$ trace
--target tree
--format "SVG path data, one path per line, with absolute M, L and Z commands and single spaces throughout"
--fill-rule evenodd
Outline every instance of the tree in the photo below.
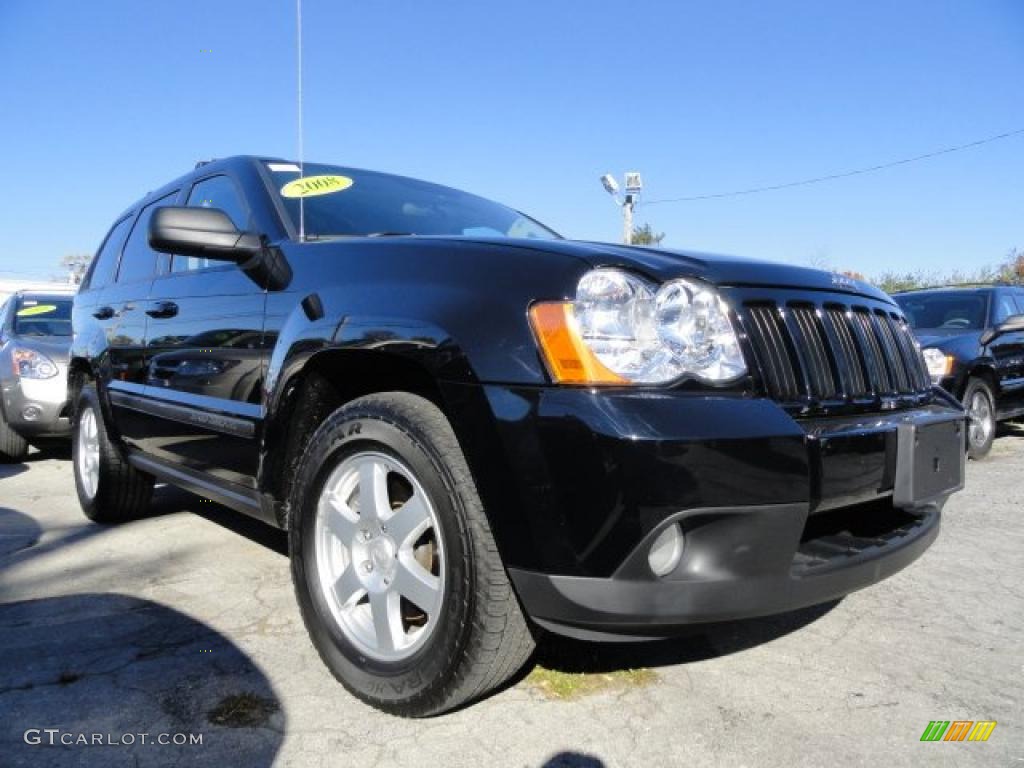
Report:
M 998 269 L 997 277 L 999 281 L 1015 284 L 1024 284 L 1024 249 L 1014 248 L 1009 251 L 1005 260 L 1000 265 Z
M 76 253 L 63 256 L 60 260 L 59 265 L 64 272 L 68 283 L 72 285 L 78 285 L 81 283 L 92 257 L 90 254 Z
M 871 280 L 876 286 L 885 292 L 890 294 L 903 291 L 926 287 L 930 281 L 921 273 L 900 273 L 888 271 Z
M 631 236 L 631 244 L 636 245 L 659 245 L 665 236 L 665 233 L 655 233 L 649 224 L 646 223 L 639 227 L 634 226 Z

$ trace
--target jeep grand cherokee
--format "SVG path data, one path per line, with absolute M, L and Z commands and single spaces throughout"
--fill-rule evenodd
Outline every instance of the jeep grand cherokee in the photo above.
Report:
M 917 558 L 937 537 L 941 506 L 962 485 L 965 441 L 963 409 L 932 383 L 900 308 L 874 288 L 820 271 L 729 257 L 567 240 L 516 210 L 453 189 L 372 171 L 239 156 L 204 164 L 129 207 L 112 225 L 75 300 L 72 363 L 75 480 L 84 513 L 99 523 L 129 519 L 145 511 L 155 479 L 177 485 L 288 530 L 295 593 L 312 641 L 329 669 L 353 694 L 388 712 L 418 717 L 451 709 L 498 686 L 527 661 L 540 628 L 586 638 L 667 637 L 684 625 L 768 614 L 827 601 L 885 578 Z

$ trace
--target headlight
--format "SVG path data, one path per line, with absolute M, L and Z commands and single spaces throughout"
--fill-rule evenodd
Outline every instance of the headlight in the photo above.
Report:
M 922 352 L 929 374 L 934 381 L 951 374 L 954 360 L 953 356 L 947 355 L 937 348 L 926 348 Z
M 238 360 L 223 360 L 200 359 L 196 360 L 185 360 L 175 369 L 174 374 L 181 376 L 215 376 L 223 373 L 237 364 Z
M 677 279 L 656 287 L 629 273 L 615 269 L 597 269 L 585 274 L 578 284 L 575 302 L 539 303 L 529 312 L 552 377 L 560 383 L 591 384 L 664 384 L 687 376 L 712 383 L 734 380 L 747 370 L 725 303 L 714 289 L 696 280 Z
M 12 354 L 13 359 L 14 375 L 24 378 L 35 379 L 42 379 L 51 378 L 57 375 L 58 369 L 55 363 L 44 354 L 29 349 L 15 348 Z

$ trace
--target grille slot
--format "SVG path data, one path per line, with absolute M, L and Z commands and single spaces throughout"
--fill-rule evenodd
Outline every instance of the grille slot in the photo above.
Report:
M 792 333 L 796 340 L 796 347 L 801 363 L 807 374 L 810 391 L 816 396 L 822 398 L 833 398 L 838 394 L 837 382 L 826 346 L 826 340 L 818 317 L 814 308 L 797 306 L 790 309 L 790 316 L 792 320 Z
M 788 333 L 783 325 L 781 315 L 775 305 L 753 305 L 748 308 L 748 315 L 752 328 L 750 338 L 769 389 L 779 399 L 791 399 L 800 395 L 802 389 L 797 381 L 793 358 L 787 344 Z
M 840 374 L 840 390 L 845 396 L 867 391 L 866 381 L 862 359 L 846 317 L 844 309 L 833 306 L 824 310 L 825 327 L 829 329 L 832 347 L 839 362 Z
M 930 382 L 921 354 L 908 326 L 899 315 L 878 308 L 834 302 L 817 305 L 804 302 L 781 303 L 761 301 L 744 303 L 741 315 L 747 336 L 760 369 L 765 390 L 771 398 L 782 401 L 844 401 L 925 395 L 930 389 Z

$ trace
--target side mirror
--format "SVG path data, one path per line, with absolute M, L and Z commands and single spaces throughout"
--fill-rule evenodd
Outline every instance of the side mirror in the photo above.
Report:
M 253 233 L 239 231 L 225 212 L 219 209 L 210 208 L 167 206 L 155 209 L 149 223 L 148 239 L 151 248 L 159 252 L 199 257 L 241 264 L 264 252 L 263 244 L 259 236 Z
M 1024 331 L 1024 314 L 1017 314 L 1009 317 L 1003 322 L 983 334 L 981 341 L 986 344 L 1003 334 L 1018 331 Z
M 166 206 L 155 210 L 149 222 L 148 240 L 151 248 L 160 252 L 232 262 L 239 265 L 242 271 L 260 287 L 270 290 L 282 290 L 290 284 L 292 277 L 291 268 L 280 249 L 266 246 L 260 236 L 254 233 L 239 231 L 224 210 L 209 208 Z

